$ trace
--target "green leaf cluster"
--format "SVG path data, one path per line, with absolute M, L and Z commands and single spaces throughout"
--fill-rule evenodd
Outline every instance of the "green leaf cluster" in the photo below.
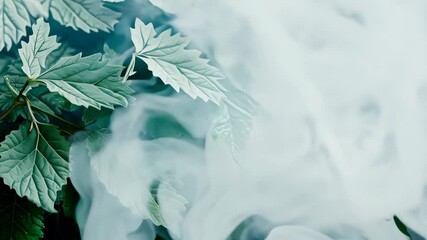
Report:
M 49 17 L 61 25 L 86 32 L 112 31 L 121 14 L 104 6 L 104 2 L 120 2 L 124 1 L 80 0 L 0 0 L 0 13 L 4 21 L 0 21 L 0 49 L 10 50 L 26 33 L 32 21 L 31 32 L 26 41 L 21 41 L 16 58 L 0 58 L 0 75 L 4 77 L 0 82 L 0 176 L 2 183 L 0 187 L 0 239 L 38 239 L 43 237 L 44 217 L 59 213 L 72 218 L 78 195 L 68 179 L 70 174 L 69 157 L 70 145 L 78 132 L 84 134 L 89 157 L 95 159 L 112 137 L 109 127 L 110 117 L 114 109 L 128 106 L 134 92 L 128 81 L 137 71 L 136 60 L 141 59 L 153 74 L 178 92 L 182 90 L 191 97 L 213 102 L 222 109 L 213 131 L 214 136 L 230 144 L 233 153 L 238 152 L 249 129 L 252 113 L 244 110 L 246 106 L 235 100 L 224 86 L 225 76 L 196 50 L 188 49 L 189 39 L 179 34 L 173 35 L 170 29 L 157 34 L 152 23 L 146 24 L 136 18 L 135 27 L 130 29 L 130 34 L 135 50 L 129 53 L 130 61 L 126 71 L 122 65 L 127 57 L 125 52 L 120 55 L 104 44 L 104 54 L 98 53 L 87 55 L 81 53 L 73 54 L 73 50 L 59 38 L 50 34 L 50 26 L 44 19 Z M 141 199 L 127 199 L 139 209 L 130 209 L 143 218 L 151 220 L 154 225 L 166 227 L 170 231 L 179 236 L 179 224 L 186 209 L 187 200 L 178 193 L 179 178 L 160 176 L 145 191 Z M 147 122 L 140 137 L 147 141 L 167 137 L 194 140 L 189 131 L 171 116 L 161 113 L 146 113 L 151 116 Z M 120 198 L 108 178 L 97 177 L 104 183 L 108 192 Z
M 2 180 L 0 204 L 0 219 L 3 223 L 0 232 L 0 239 L 38 239 L 43 236 L 43 217 L 45 212 L 54 213 L 58 212 L 58 202 L 62 202 L 62 211 L 71 217 L 73 209 L 69 199 L 72 186 L 66 185 L 69 174 L 69 151 L 71 139 L 74 133 L 86 130 L 84 125 L 65 119 L 63 114 L 82 108 L 91 108 L 99 110 L 103 108 L 113 109 L 119 106 L 126 107 L 133 90 L 122 80 L 121 73 L 124 67 L 110 64 L 108 59 L 101 60 L 101 54 L 64 56 L 68 52 L 66 45 L 62 47 L 55 36 L 50 36 L 50 26 L 40 17 L 32 27 L 32 32 L 27 42 L 23 42 L 18 50 L 19 60 L 8 61 L 9 67 L 3 70 L 4 80 L 0 82 L 0 123 L 2 127 L 13 125 L 3 133 L 4 139 L 0 144 L 0 176 Z

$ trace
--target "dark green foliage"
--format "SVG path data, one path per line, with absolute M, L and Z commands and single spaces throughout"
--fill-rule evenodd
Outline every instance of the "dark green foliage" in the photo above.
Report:
M 43 221 L 43 217 L 44 211 L 36 206 L 25 198 L 21 198 L 16 195 L 14 191 L 11 190 L 1 182 L 0 187 L 0 240 L 36 240 L 43 236 L 43 231 L 44 226 Z
M 150 117 L 145 124 L 142 131 L 140 135 L 142 139 L 156 139 L 166 137 L 178 138 L 183 139 L 187 139 L 191 138 L 191 135 L 184 126 L 183 126 L 172 116 L 168 114 L 160 112 L 148 111 L 144 113 Z
M 407 236 L 408 237 L 412 240 L 412 238 L 405 224 L 395 215 L 394 217 L 393 215 L 393 219 L 396 225 L 400 232 Z

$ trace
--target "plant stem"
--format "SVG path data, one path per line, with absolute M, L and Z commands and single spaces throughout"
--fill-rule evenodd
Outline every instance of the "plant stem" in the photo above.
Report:
M 26 97 L 25 101 L 28 108 L 28 110 L 33 121 L 34 126 L 35 126 L 38 133 L 40 134 L 40 130 L 38 126 L 38 122 L 39 123 L 36 118 L 32 110 L 32 108 L 30 104 L 30 102 Z M 30 130 L 31 132 L 31 127 Z
M 84 127 L 80 126 L 65 119 L 56 115 L 46 111 L 33 105 L 31 105 L 31 108 L 37 111 L 45 114 L 56 119 L 69 125 L 77 129 L 78 130 L 84 130 Z
M 23 86 L 18 94 L 17 94 L 15 99 L 11 106 L 4 112 L 0 115 L 0 121 L 1 121 L 6 117 L 19 105 L 24 105 L 25 103 L 19 101 L 21 97 L 22 97 L 24 92 L 28 86 L 30 82 L 30 79 L 28 79 Z M 11 86 L 8 78 L 5 78 L 7 87 L 12 89 L 10 89 L 15 96 L 16 92 Z
M 4 82 L 8 88 L 12 93 L 16 98 L 18 95 L 19 95 L 17 91 L 11 86 L 9 78 L 6 76 L 4 78 Z
M 30 82 L 30 80 L 27 80 L 24 85 L 21 89 L 19 93 L 18 94 L 18 95 L 15 100 L 15 101 L 19 101 L 19 99 L 23 96 L 24 96 L 23 94 L 26 89 L 28 86 Z
M 2 120 L 10 114 L 10 111 L 11 113 L 14 109 L 16 107 L 20 105 L 22 105 L 25 103 L 21 102 L 15 100 L 11 106 L 4 112 L 0 115 L 0 121 Z

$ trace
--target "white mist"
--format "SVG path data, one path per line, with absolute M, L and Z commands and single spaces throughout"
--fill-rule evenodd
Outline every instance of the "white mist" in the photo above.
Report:
M 112 126 L 114 136 L 112 142 L 102 152 L 102 160 L 91 164 L 79 165 L 79 155 L 72 155 L 72 165 L 75 172 L 88 168 L 103 169 L 120 193 L 129 192 L 127 205 L 137 204 L 147 186 L 144 180 L 137 185 L 128 170 L 147 174 L 139 178 L 148 180 L 155 174 L 172 171 L 181 177 L 181 194 L 187 197 L 188 203 L 182 219 L 172 218 L 175 238 L 189 240 L 225 240 L 240 222 L 253 215 L 262 216 L 274 227 L 267 239 L 406 239 L 394 225 L 392 217 L 396 214 L 423 237 L 427 237 L 427 201 L 424 188 L 427 181 L 427 117 L 427 1 L 379 0 L 345 1 L 331 0 L 271 0 L 267 1 L 243 0 L 224 1 L 190 0 L 183 2 L 160 0 L 151 1 L 177 17 L 173 23 L 180 31 L 193 38 L 195 44 L 216 59 L 231 82 L 246 92 L 258 102 L 258 111 L 251 134 L 237 164 L 231 157 L 227 147 L 209 137 L 209 116 L 215 112 L 213 106 L 199 101 L 192 101 L 181 93 L 171 99 L 141 95 L 129 109 L 115 114 Z M 98 233 L 107 230 L 118 235 L 114 239 L 154 239 L 153 231 L 147 222 L 136 217 L 114 197 L 96 197 L 109 195 L 97 180 L 102 174 L 92 172 L 92 177 L 71 179 L 80 193 L 86 191 L 79 206 L 79 223 L 83 230 L 84 240 L 111 239 Z M 148 108 L 158 109 L 172 114 L 197 137 L 207 136 L 205 147 L 190 145 L 184 141 L 163 139 L 152 142 L 139 140 L 134 133 L 135 126 L 145 121 L 143 111 Z M 123 216 L 111 213 L 111 208 L 118 209 Z M 82 148 L 77 144 L 72 147 L 78 152 Z

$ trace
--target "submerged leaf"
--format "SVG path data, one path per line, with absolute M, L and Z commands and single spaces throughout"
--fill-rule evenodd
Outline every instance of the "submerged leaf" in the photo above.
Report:
M 131 37 L 136 49 L 136 56 L 144 61 L 155 76 L 159 77 L 165 84 L 170 84 L 177 92 L 181 89 L 193 98 L 199 97 L 205 101 L 210 100 L 218 105 L 220 101 L 224 96 L 225 88 L 218 82 L 225 77 L 220 73 L 218 69 L 208 64 L 208 60 L 200 58 L 201 52 L 194 50 L 185 49 L 189 42 L 187 38 L 183 37 L 178 34 L 172 36 L 170 29 L 163 32 L 157 36 L 152 24 L 145 25 L 141 20 L 136 19 L 135 28 L 131 30 Z
M 69 145 L 67 141 L 60 133 L 56 127 L 48 125 L 40 125 L 38 130 L 34 128 L 30 131 L 30 123 L 22 123 L 18 130 L 12 131 L 1 144 L 0 149 L 0 176 L 6 184 L 13 188 L 20 197 L 26 197 L 32 202 L 50 212 L 56 212 L 54 208 L 54 203 L 56 199 L 57 193 L 66 182 L 69 172 L 68 161 Z
M 220 107 L 221 109 L 220 114 L 215 120 L 214 129 L 213 127 L 212 134 L 213 138 L 220 140 L 226 143 L 230 148 L 232 156 L 236 160 L 238 157 L 239 152 L 244 145 L 246 140 L 249 135 L 252 126 L 253 108 L 251 101 L 240 101 L 240 103 L 234 103 L 227 100 L 222 103 Z M 241 107 L 241 104 L 245 103 L 245 106 Z

